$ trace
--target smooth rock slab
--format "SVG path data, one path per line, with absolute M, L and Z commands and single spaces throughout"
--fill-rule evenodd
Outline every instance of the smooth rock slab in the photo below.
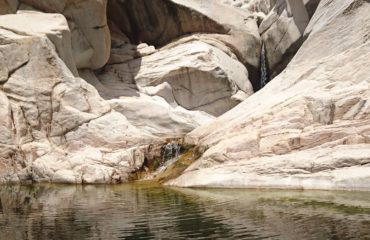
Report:
M 126 96 L 130 87 L 132 92 L 139 91 L 148 94 L 151 88 L 165 83 L 169 84 L 171 91 L 162 96 L 170 103 L 174 102 L 188 110 L 200 110 L 216 116 L 221 114 L 235 106 L 238 102 L 230 98 L 240 90 L 246 94 L 246 97 L 253 93 L 252 86 L 248 78 L 248 71 L 240 62 L 219 49 L 201 41 L 190 41 L 182 44 L 167 47 L 162 50 L 148 56 L 121 64 L 109 65 L 105 68 L 103 73 L 97 77 L 105 87 L 112 90 L 107 92 L 103 90 L 102 95 L 111 98 L 117 98 L 121 96 Z
M 337 1 L 321 1 L 317 11 L 308 27 L 310 35 L 285 71 L 270 82 L 266 87 L 208 125 L 197 129 L 186 136 L 186 143 L 193 143 L 206 150 L 201 158 L 188 168 L 183 175 L 167 184 L 181 186 L 268 187 L 331 189 L 356 189 L 369 190 L 370 128 L 370 92 L 369 88 L 370 78 L 370 68 L 368 62 L 370 55 L 369 20 L 370 2 L 344 1 Z

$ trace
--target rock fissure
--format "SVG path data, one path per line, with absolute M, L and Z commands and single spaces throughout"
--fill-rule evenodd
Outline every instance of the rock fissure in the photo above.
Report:
M 8 74 L 8 78 L 9 80 L 12 76 L 14 74 L 19 70 L 26 66 L 29 62 L 29 59 L 26 60 L 26 61 L 22 63 L 18 66 L 14 68 L 9 70 Z

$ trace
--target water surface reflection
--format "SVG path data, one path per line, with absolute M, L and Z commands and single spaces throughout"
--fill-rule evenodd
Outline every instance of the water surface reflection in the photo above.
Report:
M 0 192 L 0 239 L 147 239 L 340 239 L 370 239 L 370 193 L 362 192 L 327 192 L 323 191 L 229 190 L 218 189 L 206 190 L 164 188 L 160 186 L 134 184 L 115 186 L 74 186 L 52 185 L 18 186 L 2 186 Z

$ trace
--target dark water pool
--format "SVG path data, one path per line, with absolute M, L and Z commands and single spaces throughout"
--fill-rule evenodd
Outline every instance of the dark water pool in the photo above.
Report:
M 133 185 L 109 186 L 71 186 L 49 185 L 23 186 L 0 186 L 0 239 L 10 240 L 15 239 L 170 239 L 335 239 L 370 239 L 370 193 L 352 192 L 253 190 L 204 190 L 164 188 L 159 186 L 137 184 Z

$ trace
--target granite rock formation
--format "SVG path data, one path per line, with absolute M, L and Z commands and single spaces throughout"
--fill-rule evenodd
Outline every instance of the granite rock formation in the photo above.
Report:
M 370 23 L 369 19 L 370 3 L 366 1 L 328 1 L 322 0 L 305 30 L 306 40 L 286 69 L 269 83 L 266 87 L 205 127 L 201 127 L 187 135 L 187 141 L 197 144 L 199 148 L 206 150 L 201 158 L 188 168 L 182 176 L 168 183 L 176 186 L 250 187 L 301 188 L 320 189 L 354 189 L 369 190 L 370 176 L 369 96 L 370 69 L 368 62 L 370 51 Z
M 369 190 L 370 176 L 369 72 L 370 42 L 370 2 L 366 0 L 160 0 L 153 1 L 138 0 L 0 0 L 0 182 L 118 183 L 128 181 L 130 173 L 143 169 L 146 162 L 160 154 L 160 148 L 170 140 L 185 138 L 185 143 L 196 145 L 197 160 L 179 177 L 166 184 L 180 186 L 309 188 L 330 189 L 356 189 Z M 261 90 L 260 72 L 261 52 L 266 52 L 267 69 L 270 74 L 270 82 Z

